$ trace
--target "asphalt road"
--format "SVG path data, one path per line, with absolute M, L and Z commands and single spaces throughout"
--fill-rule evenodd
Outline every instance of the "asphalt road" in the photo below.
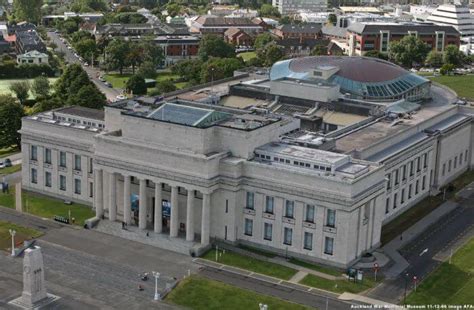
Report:
M 84 66 L 74 54 L 73 52 L 67 48 L 66 44 L 62 42 L 58 34 L 54 32 L 48 32 L 47 34 L 51 39 L 57 46 L 57 51 L 63 52 L 65 56 L 65 60 L 70 64 L 75 63 L 81 64 L 83 68 L 88 74 L 90 79 L 99 89 L 99 90 L 105 94 L 108 100 L 112 101 L 116 100 L 116 96 L 120 95 L 122 92 L 122 90 L 107 87 L 105 84 L 98 79 L 98 72 L 100 75 L 100 70 L 96 68 L 92 68 L 91 66 Z
M 367 296 L 393 303 L 402 303 L 404 298 L 405 290 L 405 285 L 408 291 L 414 290 L 414 281 L 413 277 L 416 276 L 418 285 L 425 278 L 442 262 L 434 257 L 441 251 L 446 252 L 461 238 L 465 235 L 471 233 L 474 228 L 474 194 L 471 198 L 465 201 L 457 208 L 442 218 L 436 223 L 430 227 L 421 235 L 400 251 L 411 266 L 397 278 L 392 280 L 387 280 L 371 291 Z

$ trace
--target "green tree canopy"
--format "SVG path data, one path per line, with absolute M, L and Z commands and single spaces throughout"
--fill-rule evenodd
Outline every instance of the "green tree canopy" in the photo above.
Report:
M 174 83 L 170 80 L 165 80 L 158 83 L 157 82 L 156 89 L 156 93 L 159 94 L 163 94 L 171 92 L 176 90 L 177 89 Z
M 22 106 L 16 102 L 14 98 L 8 95 L 0 95 L 0 148 L 12 147 L 12 145 L 20 147 L 21 145 L 21 136 L 18 132 L 21 128 L 21 119 L 25 114 Z
M 266 17 L 277 17 L 277 19 L 281 15 L 277 8 L 273 6 L 270 4 L 264 3 L 266 4 L 262 4 L 262 5 L 258 11 L 259 15 L 259 16 Z
M 168 11 L 169 16 L 174 17 L 180 14 L 180 13 L 182 9 L 181 5 L 180 5 L 177 3 L 169 1 L 166 7 L 167 13 Z
M 434 50 L 433 50 L 429 52 L 426 58 L 425 63 L 428 66 L 438 68 L 442 66 L 443 64 L 443 54 L 440 53 Z
M 45 76 L 40 76 L 34 79 L 32 84 L 31 89 L 33 93 L 36 97 L 37 99 L 46 98 L 49 96 L 50 88 L 50 84 L 48 78 L 44 77 Z
M 270 67 L 271 66 L 276 62 L 284 57 L 284 53 L 281 47 L 274 43 L 271 43 L 266 45 L 266 46 L 262 48 L 257 50 L 257 55 L 261 60 L 264 66 Z
M 254 44 L 254 48 L 257 49 L 265 47 L 268 43 L 273 42 L 275 41 L 273 37 L 270 33 L 266 32 L 263 33 L 259 34 L 258 34 L 255 39 Z
M 389 58 L 399 64 L 408 68 L 412 67 L 414 63 L 423 64 L 429 51 L 432 49 L 419 38 L 411 35 L 407 35 L 400 40 L 390 43 L 389 50 Z
M 157 74 L 156 71 L 156 67 L 154 63 L 150 61 L 144 61 L 140 66 L 137 72 L 137 75 L 144 76 L 142 77 L 147 78 L 154 79 L 155 78 Z
M 385 54 L 377 50 L 370 50 L 365 53 L 364 56 L 369 57 L 377 58 L 385 60 L 388 60 L 388 56 Z
M 333 24 L 331 25 L 335 25 L 337 22 L 337 16 L 334 14 L 332 13 L 328 15 L 328 23 Z
M 39 24 L 41 17 L 41 7 L 43 4 L 43 0 L 14 0 L 13 3 L 14 14 L 17 21 L 27 21 L 32 23 Z
M 184 60 L 179 62 L 172 66 L 171 70 L 175 74 L 181 76 L 184 80 L 188 81 L 192 85 L 200 83 L 201 77 L 201 69 L 203 65 L 202 61 L 198 59 L 194 60 Z
M 311 55 L 314 56 L 326 56 L 328 55 L 328 51 L 327 46 L 321 45 L 316 45 L 311 52 Z
M 231 58 L 235 57 L 235 51 L 233 46 L 227 43 L 220 37 L 212 34 L 208 34 L 203 36 L 201 40 L 199 49 L 198 54 L 202 61 L 207 61 L 211 57 L 227 58 Z
M 108 6 L 106 1 L 104 0 L 75 0 L 72 6 L 72 10 L 76 12 L 90 12 L 99 11 L 103 12 L 108 10 Z
M 97 109 L 102 109 L 105 104 L 105 99 L 106 101 L 105 95 L 100 92 L 94 84 L 91 83 L 82 87 L 81 87 L 77 93 L 71 95 L 67 100 L 67 105 L 77 105 L 90 108 Z
M 212 58 L 207 62 L 203 64 L 201 71 L 201 82 L 204 83 L 221 79 L 233 76 L 234 71 L 243 67 L 244 64 L 241 58 Z
M 127 56 L 131 49 L 129 43 L 123 40 L 116 38 L 110 42 L 106 49 L 107 58 L 106 59 L 106 63 L 109 69 L 113 70 L 118 69 L 122 75 L 124 69 L 127 65 Z
M 26 100 L 27 100 L 29 95 L 30 85 L 28 81 L 17 81 L 19 82 L 15 82 L 10 85 L 10 89 L 16 96 L 20 103 L 20 104 L 24 104 Z
M 139 75 L 132 75 L 128 80 L 126 84 L 126 90 L 134 94 L 135 95 L 142 95 L 147 93 L 147 89 L 144 77 Z
M 146 17 L 138 13 L 134 12 L 127 12 L 123 13 L 119 13 L 113 16 L 112 21 L 110 21 L 114 23 L 131 24 L 139 24 L 144 23 L 148 20 L 147 19 Z
M 34 114 L 52 110 L 64 106 L 64 102 L 58 97 L 53 97 L 49 98 L 41 98 L 37 101 L 33 107 L 31 112 Z
M 443 54 L 443 63 L 446 64 L 451 64 L 455 66 L 455 67 L 459 67 L 463 65 L 464 64 L 465 56 L 459 49 L 456 45 L 449 45 L 445 47 Z

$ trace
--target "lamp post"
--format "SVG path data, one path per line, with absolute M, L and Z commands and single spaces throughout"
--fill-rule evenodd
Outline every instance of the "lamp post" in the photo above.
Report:
M 158 292 L 158 280 L 160 276 L 160 273 L 158 272 L 152 271 L 152 273 L 155 278 L 155 289 L 154 300 L 156 301 L 160 300 L 160 294 Z
M 262 310 L 267 310 L 268 309 L 268 305 L 260 303 L 259 304 L 259 309 Z
M 15 256 L 15 245 L 14 238 L 16 234 L 16 231 L 12 229 L 9 229 L 9 233 L 10 233 L 12 239 L 11 256 Z

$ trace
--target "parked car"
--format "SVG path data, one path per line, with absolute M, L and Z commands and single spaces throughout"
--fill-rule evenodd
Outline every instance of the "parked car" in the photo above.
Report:
M 118 100 L 123 100 L 127 98 L 126 96 L 122 94 L 123 95 L 117 95 L 116 98 Z
M 104 86 L 105 85 L 110 88 L 114 87 L 113 86 L 110 82 L 104 82 Z
M 12 165 L 12 163 L 10 159 L 8 158 L 6 158 L 6 159 L 0 162 L 0 168 L 11 167 Z

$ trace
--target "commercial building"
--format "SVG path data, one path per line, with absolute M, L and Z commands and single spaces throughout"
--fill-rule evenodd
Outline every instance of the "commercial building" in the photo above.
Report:
M 223 36 L 226 31 L 231 28 L 237 28 L 242 30 L 249 34 L 256 34 L 262 32 L 264 28 L 258 23 L 253 22 L 253 20 L 249 18 L 233 17 L 224 17 L 210 16 L 203 15 L 191 18 L 187 20 L 187 24 L 191 33 L 208 34 L 217 34 Z
M 300 11 L 319 12 L 323 12 L 327 10 L 328 6 L 328 0 L 272 0 L 272 5 L 277 8 L 281 15 L 294 14 Z
M 427 19 L 427 21 L 434 23 L 438 25 L 443 25 L 452 26 L 459 31 L 462 37 L 474 37 L 474 15 L 470 11 L 468 6 L 461 5 L 455 4 L 444 4 L 435 9 Z
M 382 225 L 427 196 L 437 194 L 442 187 L 473 166 L 472 144 L 474 131 L 471 108 L 455 105 L 456 96 L 444 89 L 431 85 L 431 95 L 419 96 L 416 101 L 388 100 L 382 89 L 391 90 L 392 83 L 411 81 L 410 75 L 377 60 L 366 60 L 367 71 L 358 76 L 355 64 L 365 60 L 357 57 L 352 64 L 329 57 L 308 57 L 275 64 L 267 76 L 264 70 L 237 72 L 235 77 L 198 88 L 176 92 L 162 98 L 137 98 L 114 103 L 101 111 L 70 107 L 25 117 L 21 129 L 23 158 L 22 181 L 25 189 L 95 206 L 96 217 L 87 223 L 101 231 L 144 242 L 153 242 L 143 232 L 154 234 L 154 244 L 184 253 L 201 254 L 212 242 L 241 243 L 306 260 L 346 267 L 379 246 Z M 371 84 L 374 78 L 381 84 L 370 100 L 358 97 L 358 87 Z M 402 97 L 416 89 L 430 87 L 423 79 L 397 94 Z M 121 221 L 129 225 L 125 233 L 121 228 Z M 353 76 L 346 72 L 348 68 L 356 69 Z M 388 76 L 382 80 L 384 70 L 388 70 Z

